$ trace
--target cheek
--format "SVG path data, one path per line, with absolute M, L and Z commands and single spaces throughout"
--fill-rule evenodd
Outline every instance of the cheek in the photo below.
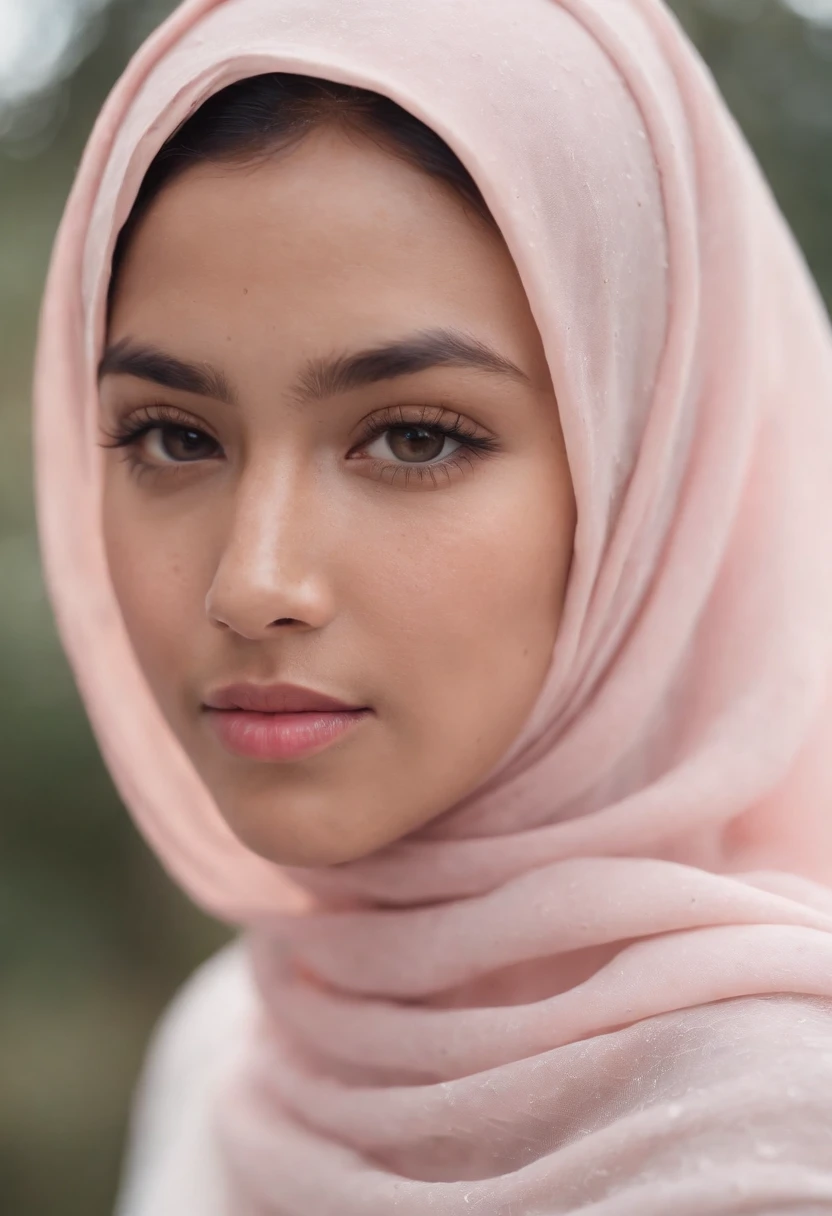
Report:
M 204 578 L 194 560 L 206 544 L 189 535 L 189 529 L 179 521 L 161 521 L 117 485 L 105 489 L 104 539 L 111 578 L 128 633 L 139 663 L 155 694 L 163 706 L 171 705 L 188 667 L 188 644 L 202 615 L 205 591 L 199 591 Z
M 407 717 L 414 742 L 442 732 L 446 738 L 511 735 L 537 695 L 547 672 L 557 631 L 572 548 L 573 520 L 569 501 L 553 494 L 550 468 L 540 477 L 523 473 L 489 481 L 480 494 L 461 500 L 454 511 L 444 510 L 433 528 L 420 523 L 400 531 L 395 544 L 386 540 L 387 563 L 363 562 L 364 611 L 372 623 L 371 637 L 385 637 L 387 689 L 396 702 L 392 712 Z

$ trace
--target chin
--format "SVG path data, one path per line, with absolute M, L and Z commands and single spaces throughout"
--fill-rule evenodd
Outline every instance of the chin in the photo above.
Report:
M 287 796 L 273 795 L 268 806 L 241 806 L 240 800 L 218 800 L 219 809 L 230 829 L 247 848 L 274 864 L 304 868 L 324 868 L 362 859 L 392 843 L 408 830 L 392 831 L 389 818 L 373 830 L 373 825 L 364 824 L 361 831 L 350 809 L 340 802 L 326 815 L 307 805 L 287 806 Z

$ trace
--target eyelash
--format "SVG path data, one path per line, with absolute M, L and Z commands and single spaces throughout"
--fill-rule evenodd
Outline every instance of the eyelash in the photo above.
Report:
M 421 429 L 457 442 L 459 446 L 446 458 L 420 464 L 416 462 L 399 464 L 372 457 L 379 478 L 392 469 L 388 484 L 393 484 L 400 473 L 405 473 L 405 486 L 415 477 L 420 483 L 428 479 L 436 486 L 436 471 L 441 470 L 450 477 L 450 470 L 464 463 L 471 464 L 474 457 L 483 457 L 499 449 L 499 442 L 495 437 L 481 435 L 456 411 L 452 422 L 447 421 L 449 411 L 443 406 L 395 407 L 387 408 L 367 421 L 357 446 L 364 449 L 386 432 L 399 429 Z M 201 461 L 172 461 L 167 465 L 156 465 L 141 458 L 137 446 L 145 436 L 156 430 L 173 430 L 186 431 L 206 437 L 219 448 L 219 442 L 173 406 L 159 404 L 145 407 L 119 423 L 113 431 L 105 431 L 109 441 L 98 445 L 109 449 L 123 449 L 130 468 L 138 475 L 149 472 L 175 473 Z M 415 411 L 416 417 L 407 416 Z
M 398 429 L 421 429 L 457 442 L 459 446 L 447 457 L 420 465 L 416 462 L 400 464 L 371 457 L 380 478 L 389 470 L 393 471 L 388 483 L 393 484 L 399 474 L 405 474 L 405 486 L 414 478 L 420 483 L 428 479 L 436 486 L 436 472 L 442 470 L 450 481 L 450 470 L 465 464 L 471 465 L 474 458 L 481 458 L 499 450 L 499 441 L 493 436 L 481 435 L 463 416 L 442 406 L 401 407 L 388 407 L 367 420 L 357 447 L 365 448 L 386 432 Z

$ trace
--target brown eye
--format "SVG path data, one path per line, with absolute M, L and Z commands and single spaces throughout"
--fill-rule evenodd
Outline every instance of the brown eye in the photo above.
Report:
M 390 428 L 386 433 L 388 449 L 396 459 L 409 463 L 432 462 L 441 455 L 449 436 L 442 432 L 413 425 Z
M 166 425 L 155 428 L 147 433 L 147 441 L 153 455 L 162 461 L 179 463 L 196 461 L 212 458 L 216 453 L 218 443 L 201 431 L 173 425 Z

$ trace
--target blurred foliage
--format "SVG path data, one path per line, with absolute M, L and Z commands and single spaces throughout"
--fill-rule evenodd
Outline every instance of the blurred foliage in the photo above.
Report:
M 83 144 L 107 91 L 142 38 L 171 8 L 166 0 L 87 0 L 88 9 L 52 86 L 0 117 L 0 490 L 0 788 L 4 795 L 0 868 L 0 950 L 3 1000 L 0 1009 L 0 1209 L 7 1216 L 106 1216 L 111 1210 L 130 1094 L 152 1022 L 186 975 L 226 937 L 226 932 L 193 909 L 169 882 L 137 838 L 103 767 L 57 641 L 40 579 L 32 509 L 28 395 L 35 324 L 51 243 Z M 674 7 L 703 54 L 752 144 L 828 301 L 832 300 L 832 25 L 807 21 L 776 0 L 675 0 Z M 812 0 L 794 0 L 790 8 L 811 11 Z

